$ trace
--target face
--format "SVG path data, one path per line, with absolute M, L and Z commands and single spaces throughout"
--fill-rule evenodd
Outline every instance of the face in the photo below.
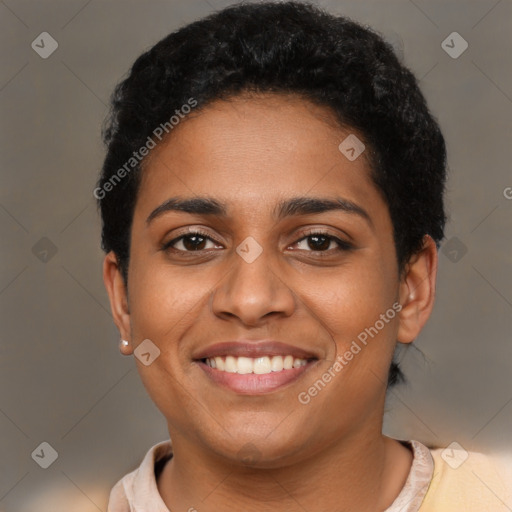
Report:
M 338 148 L 341 142 L 353 131 L 339 128 L 328 110 L 294 97 L 268 94 L 256 97 L 238 97 L 228 102 L 216 102 L 176 126 L 167 142 L 154 149 L 144 168 L 133 219 L 127 296 L 125 312 L 114 316 L 123 335 L 135 349 L 143 340 L 150 340 L 161 352 L 147 367 L 136 357 L 137 368 L 147 391 L 168 422 L 171 438 L 199 446 L 213 455 L 235 460 L 257 453 L 258 465 L 270 467 L 300 459 L 340 440 L 380 431 L 388 370 L 400 327 L 401 287 L 388 207 L 371 180 L 365 152 L 351 162 Z M 181 210 L 173 208 L 177 201 L 189 201 Z

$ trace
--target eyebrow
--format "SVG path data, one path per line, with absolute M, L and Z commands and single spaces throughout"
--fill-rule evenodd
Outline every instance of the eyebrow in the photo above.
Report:
M 341 198 L 331 199 L 327 198 L 303 196 L 300 196 L 280 201 L 273 210 L 274 217 L 279 220 L 289 216 L 293 216 L 313 214 L 318 214 L 331 211 L 342 211 L 346 213 L 356 215 L 364 219 L 369 225 L 373 227 L 373 223 L 369 214 L 362 207 L 347 199 Z M 176 197 L 171 197 L 152 211 L 146 220 L 146 224 L 150 224 L 154 219 L 169 211 L 177 211 L 191 214 L 204 215 L 210 215 L 222 217 L 228 217 L 228 210 L 226 205 L 210 197 L 199 197 L 183 199 Z

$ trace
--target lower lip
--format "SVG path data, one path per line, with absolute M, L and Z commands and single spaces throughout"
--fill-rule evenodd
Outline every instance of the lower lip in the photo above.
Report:
M 202 361 L 195 361 L 208 377 L 216 383 L 237 393 L 254 395 L 263 394 L 276 390 L 295 381 L 307 371 L 316 361 L 308 361 L 306 365 L 296 368 L 263 374 L 241 374 L 222 371 L 212 368 Z

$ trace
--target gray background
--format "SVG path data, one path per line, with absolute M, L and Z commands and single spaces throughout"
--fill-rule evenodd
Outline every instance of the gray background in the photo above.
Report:
M 216 0 L 172 1 L 42 1 L 4 0 L 0 2 L 1 66 L 0 85 L 2 182 L 0 208 L 0 226 L 3 245 L 0 290 L 2 333 L 0 360 L 0 510 L 10 512 L 105 511 L 109 489 L 123 475 L 135 468 L 151 445 L 168 437 L 165 421 L 146 394 L 132 359 L 119 355 L 118 334 L 111 317 L 101 275 L 100 225 L 92 192 L 104 154 L 99 131 L 106 114 L 109 94 L 137 56 L 175 28 L 234 2 Z M 512 183 L 510 169 L 512 96 L 511 63 L 512 4 L 510 0 L 452 1 L 331 1 L 318 2 L 332 11 L 371 25 L 388 38 L 417 77 L 447 140 L 450 170 L 447 203 L 450 219 L 440 257 L 437 301 L 433 315 L 416 343 L 425 356 L 413 350 L 403 351 L 402 364 L 410 383 L 390 393 L 385 420 L 385 434 L 445 446 L 455 440 L 468 450 L 510 453 L 512 424 L 511 330 L 512 288 L 511 255 L 512 202 L 503 193 Z M 461 34 L 470 46 L 457 60 L 450 57 L 440 44 L 453 30 Z M 51 56 L 43 60 L 30 46 L 42 31 L 48 31 L 60 46 Z M 45 440 L 58 452 L 58 459 L 46 470 L 33 461 L 31 453 Z

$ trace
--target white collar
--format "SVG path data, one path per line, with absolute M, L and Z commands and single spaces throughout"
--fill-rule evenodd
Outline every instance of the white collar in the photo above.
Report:
M 172 447 L 170 439 L 153 445 L 146 454 L 139 467 L 135 470 L 121 479 L 118 483 L 122 485 L 133 512 L 142 512 L 147 511 L 149 505 L 152 512 L 169 512 L 158 491 L 155 473 L 155 464 L 163 458 L 168 459 L 172 454 Z M 420 507 L 432 479 L 434 464 L 430 450 L 420 442 L 413 440 L 409 441 L 401 441 L 413 450 L 413 460 L 408 477 L 401 491 L 390 507 L 384 512 L 417 512 Z M 109 503 L 109 510 L 116 510 L 116 503 Z

